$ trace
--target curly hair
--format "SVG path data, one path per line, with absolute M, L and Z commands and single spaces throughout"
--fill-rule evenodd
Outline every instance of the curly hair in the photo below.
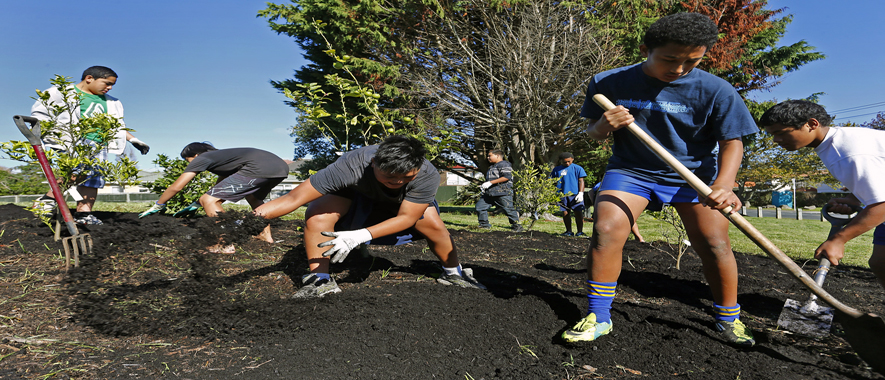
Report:
M 760 118 L 759 123 L 762 127 L 765 127 L 777 124 L 794 127 L 800 127 L 813 118 L 817 120 L 821 126 L 828 126 L 833 119 L 833 116 L 827 114 L 823 106 L 807 100 L 787 100 L 776 105 L 767 110 Z
M 415 138 L 399 135 L 393 135 L 386 138 L 380 145 L 373 158 L 374 164 L 382 171 L 386 173 L 397 174 L 405 174 L 420 168 L 423 164 L 427 152 L 423 143 Z
M 718 40 L 718 26 L 710 17 L 697 13 L 677 13 L 660 18 L 649 27 L 644 36 L 643 43 L 649 50 L 672 43 L 694 47 L 706 47 L 708 51 Z

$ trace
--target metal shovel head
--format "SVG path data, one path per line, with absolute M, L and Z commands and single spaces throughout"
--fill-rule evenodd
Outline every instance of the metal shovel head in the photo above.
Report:
M 885 333 L 885 320 L 875 314 L 868 313 L 857 316 L 849 315 L 838 309 L 838 319 L 845 333 L 845 340 L 849 342 L 860 358 L 864 360 L 873 370 L 881 374 L 885 374 Z
M 804 304 L 799 301 L 791 299 L 787 299 L 783 309 L 777 322 L 778 327 L 797 334 L 817 338 L 821 338 L 827 335 L 830 330 L 834 316 L 834 309 L 829 307 L 819 305 L 813 301 Z

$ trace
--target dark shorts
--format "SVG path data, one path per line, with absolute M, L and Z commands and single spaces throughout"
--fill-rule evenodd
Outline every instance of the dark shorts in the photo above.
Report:
M 876 227 L 874 231 L 873 240 L 872 244 L 877 245 L 885 245 L 885 223 L 883 223 Z
M 230 202 L 237 202 L 249 195 L 253 195 L 257 199 L 262 200 L 267 197 L 270 192 L 275 186 L 283 181 L 286 177 L 272 178 L 251 178 L 235 173 L 220 181 L 205 194 Z
M 572 195 L 568 196 L 562 196 L 558 204 L 560 211 L 572 211 L 579 212 L 585 210 L 585 204 L 583 201 L 579 202 L 576 202 L 576 195 Z
M 347 231 L 360 229 L 369 227 L 390 219 L 398 215 L 399 205 L 387 203 L 377 203 L 356 192 L 340 192 L 332 194 L 351 199 L 352 203 L 346 214 L 342 216 L 335 226 L 335 231 Z M 404 230 L 390 235 L 374 238 L 367 244 L 386 245 L 399 245 L 411 243 L 418 240 L 427 238 L 413 227 Z M 439 214 L 439 208 L 438 203 L 434 200 L 432 205 Z M 423 219 L 423 215 L 418 219 Z
M 664 204 L 673 203 L 700 203 L 697 191 L 692 188 L 688 185 L 680 186 L 662 185 L 622 173 L 609 171 L 605 173 L 598 192 L 609 190 L 621 191 L 644 197 L 649 201 L 647 208 L 652 211 L 660 211 Z
M 78 186 L 94 188 L 102 188 L 105 186 L 106 182 L 105 178 L 95 170 L 90 170 L 84 174 L 87 174 L 87 178 L 82 184 L 81 182 Z M 80 168 L 75 170 L 75 174 L 81 174 L 85 171 Z

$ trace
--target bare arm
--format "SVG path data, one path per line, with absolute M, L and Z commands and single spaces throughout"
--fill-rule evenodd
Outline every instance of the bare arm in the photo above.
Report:
M 159 204 L 165 204 L 186 186 L 197 174 L 196 172 L 184 172 L 165 190 L 156 203 Z
M 815 252 L 815 258 L 827 257 L 833 265 L 838 265 L 840 260 L 844 257 L 844 247 L 847 242 L 885 222 L 885 202 L 879 202 L 868 206 L 858 213 L 851 222 L 819 246 Z
M 635 121 L 628 109 L 622 106 L 617 106 L 605 112 L 599 120 L 590 120 L 590 125 L 586 131 L 585 131 L 589 137 L 595 140 L 604 140 L 614 131 L 627 126 Z
M 282 196 L 264 204 L 255 209 L 253 213 L 266 219 L 273 219 L 289 213 L 308 203 L 321 197 L 323 194 L 315 189 L 309 179 L 304 182 L 288 193 Z
M 402 231 L 415 225 L 428 207 L 427 203 L 415 203 L 408 201 L 403 201 L 396 216 L 373 226 L 367 228 L 374 237 L 378 237 L 390 235 Z
M 509 179 L 505 177 L 500 177 L 496 179 L 489 181 L 490 183 L 495 184 L 503 183 L 509 181 Z
M 705 204 L 715 209 L 720 210 L 730 206 L 735 210 L 739 209 L 742 205 L 741 201 L 733 191 L 735 180 L 743 155 L 743 146 L 742 139 L 737 139 L 725 140 L 719 141 L 718 170 L 718 174 L 716 179 L 710 187 L 712 191 L 709 196 L 705 199 Z

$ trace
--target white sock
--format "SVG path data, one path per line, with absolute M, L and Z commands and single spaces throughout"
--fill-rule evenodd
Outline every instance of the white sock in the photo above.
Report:
M 456 267 L 443 267 L 445 274 L 450 275 L 455 275 L 462 276 L 462 267 L 460 264 Z

